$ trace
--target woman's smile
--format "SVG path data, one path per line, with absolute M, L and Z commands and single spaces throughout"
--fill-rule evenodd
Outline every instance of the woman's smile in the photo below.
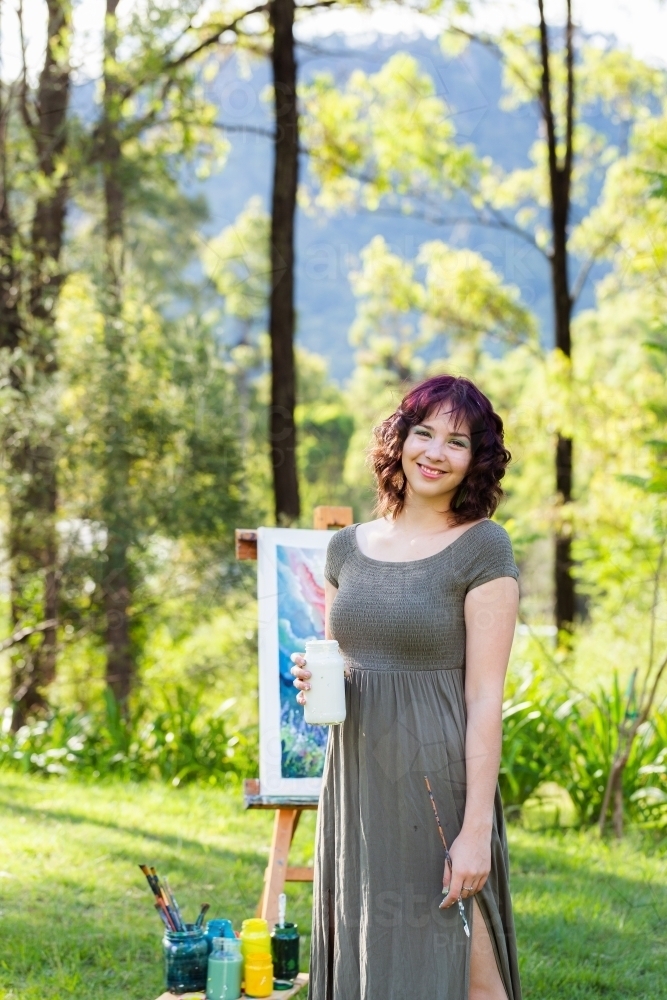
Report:
M 432 466 L 423 463 L 417 462 L 418 467 L 422 475 L 426 478 L 432 480 L 437 479 L 446 474 L 445 470 L 438 469 Z
M 436 503 L 439 518 L 455 495 L 469 468 L 472 461 L 471 432 L 466 419 L 456 420 L 448 404 L 441 404 L 420 423 L 410 427 L 403 445 L 402 467 L 412 498 L 419 497 L 428 504 Z

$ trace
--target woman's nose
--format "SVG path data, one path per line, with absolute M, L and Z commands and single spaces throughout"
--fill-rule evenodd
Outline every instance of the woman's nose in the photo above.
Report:
M 432 461 L 442 461 L 445 457 L 445 449 L 443 444 L 430 440 L 424 454 Z

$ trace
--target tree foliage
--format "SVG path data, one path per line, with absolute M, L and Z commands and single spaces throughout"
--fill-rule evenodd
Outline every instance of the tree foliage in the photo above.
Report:
M 265 5 L 254 20 L 230 5 L 151 3 L 124 15 L 108 0 L 103 75 L 95 105 L 85 115 L 68 108 L 49 160 L 34 127 L 46 87 L 70 87 L 66 5 L 55 1 L 42 76 L 1 85 L 0 132 L 4 185 L 0 198 L 3 502 L 12 586 L 3 646 L 13 657 L 14 694 L 27 683 L 42 719 L 5 738 L 3 762 L 51 774 L 63 767 L 87 773 L 119 766 L 128 777 L 155 774 L 179 780 L 252 768 L 256 626 L 252 570 L 232 558 L 233 528 L 273 522 L 270 301 L 275 277 L 270 217 L 260 199 L 251 199 L 232 224 L 211 237 L 207 206 L 189 182 L 221 166 L 228 150 L 206 84 L 233 43 L 267 56 L 270 29 Z M 403 257 L 380 236 L 370 239 L 348 274 L 357 310 L 349 334 L 355 364 L 348 380 L 333 380 L 325 359 L 296 344 L 296 456 L 304 527 L 317 503 L 353 504 L 356 521 L 372 516 L 373 493 L 365 456 L 372 429 L 419 377 L 445 370 L 473 376 L 503 417 L 513 459 L 499 516 L 512 537 L 522 573 L 521 619 L 506 715 L 507 740 L 501 779 L 508 803 L 521 807 L 548 780 L 567 788 L 581 823 L 603 819 L 664 822 L 664 797 L 665 529 L 667 407 L 665 403 L 667 203 L 667 111 L 664 75 L 619 49 L 579 39 L 568 85 L 568 40 L 549 26 L 547 59 L 552 127 L 536 133 L 526 164 L 505 171 L 457 133 L 453 111 L 417 60 L 399 52 L 373 73 L 355 70 L 344 81 L 317 75 L 301 88 L 301 142 L 310 167 L 299 194 L 307 212 L 384 210 L 445 225 L 459 220 L 510 232 L 554 259 L 553 182 L 571 158 L 571 216 L 564 229 L 570 280 L 569 350 L 549 350 L 530 309 L 484 254 L 435 237 Z M 505 108 L 545 101 L 544 38 L 536 24 L 487 37 L 475 27 L 475 4 L 440 4 L 450 21 L 443 47 L 484 46 L 502 61 Z M 579 597 L 577 625 L 555 645 L 549 632 L 553 602 L 549 537 L 565 538 Z M 109 694 L 113 646 L 129 658 L 123 714 Z M 571 446 L 576 477 L 568 498 L 560 491 L 552 457 Z M 54 244 L 36 236 L 45 217 L 72 220 Z M 586 281 L 595 281 L 595 303 L 585 311 L 573 310 Z

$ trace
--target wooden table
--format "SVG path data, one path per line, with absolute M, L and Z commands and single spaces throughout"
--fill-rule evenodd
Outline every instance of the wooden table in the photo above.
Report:
M 290 990 L 278 991 L 274 991 L 267 1000 L 287 1000 L 301 995 L 308 983 L 308 974 L 301 973 L 296 977 L 295 984 Z M 191 993 L 190 992 L 179 995 L 179 1000 L 205 1000 L 205 994 L 200 992 Z M 175 994 L 168 992 L 161 995 L 157 1000 L 175 1000 Z M 245 998 L 245 993 L 241 995 Z

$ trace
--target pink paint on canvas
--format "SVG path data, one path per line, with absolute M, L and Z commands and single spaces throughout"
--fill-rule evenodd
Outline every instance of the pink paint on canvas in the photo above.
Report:
M 288 552 L 289 566 L 298 584 L 304 600 L 312 610 L 314 621 L 319 632 L 324 632 L 325 608 L 325 600 L 324 589 L 317 581 L 310 567 L 296 548 L 290 548 Z

